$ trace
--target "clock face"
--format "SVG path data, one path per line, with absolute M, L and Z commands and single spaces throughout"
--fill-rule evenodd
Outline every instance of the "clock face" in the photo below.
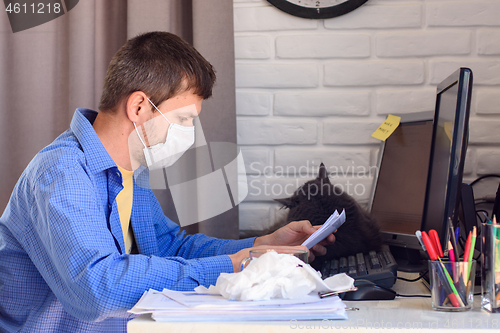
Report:
M 303 7 L 314 8 L 318 8 L 316 7 L 322 8 L 334 6 L 345 2 L 348 2 L 348 0 L 324 0 L 320 1 L 314 0 L 286 0 L 289 2 Z
M 292 15 L 305 18 L 318 19 L 322 19 L 336 17 L 347 13 L 359 7 L 369 0 L 266 0 L 279 9 Z

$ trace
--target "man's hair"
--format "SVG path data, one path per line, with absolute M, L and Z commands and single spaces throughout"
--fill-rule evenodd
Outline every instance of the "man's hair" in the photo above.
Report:
M 107 69 L 99 110 L 106 111 L 115 110 L 120 101 L 136 91 L 143 91 L 152 101 L 156 105 L 178 94 L 192 89 L 195 94 L 205 99 L 209 98 L 212 94 L 212 89 L 216 79 L 215 72 L 211 64 L 192 46 L 178 36 L 165 32 L 149 32 L 135 37 L 127 41 L 113 57 Z

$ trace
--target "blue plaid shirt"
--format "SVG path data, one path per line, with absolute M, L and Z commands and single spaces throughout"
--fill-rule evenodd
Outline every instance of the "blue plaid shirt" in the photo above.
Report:
M 127 312 L 149 288 L 157 289 L 190 290 L 197 286 L 215 284 L 220 272 L 233 272 L 231 261 L 227 255 L 253 245 L 253 239 L 239 240 L 222 240 L 201 235 L 185 235 L 174 222 L 165 217 L 159 204 L 151 190 L 135 185 L 131 221 L 139 254 L 130 256 L 124 252 L 124 242 L 115 198 L 122 188 L 121 174 L 91 126 L 98 113 L 84 109 L 77 109 L 70 128 L 35 156 L 21 176 L 0 221 L 0 332 L 126 332 L 126 321 L 131 317 Z

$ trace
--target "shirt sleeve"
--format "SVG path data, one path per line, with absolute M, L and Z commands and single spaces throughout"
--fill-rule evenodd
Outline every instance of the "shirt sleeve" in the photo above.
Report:
M 34 183 L 28 185 L 26 191 L 31 192 L 26 197 L 34 202 L 29 202 L 31 222 L 19 237 L 20 241 L 40 273 L 67 312 L 79 319 L 97 321 L 110 317 L 128 316 L 126 311 L 134 305 L 145 291 L 151 288 L 158 290 L 165 288 L 176 290 L 191 290 L 196 286 L 214 284 L 220 272 L 232 272 L 231 260 L 225 254 L 248 246 L 254 240 L 238 241 L 219 241 L 202 235 L 186 236 L 176 233 L 176 229 L 167 230 L 167 224 L 172 223 L 165 220 L 158 224 L 159 238 L 160 243 L 169 249 L 168 240 L 172 240 L 170 250 L 165 250 L 164 257 L 153 255 L 128 255 L 119 253 L 109 228 L 106 215 L 94 188 L 94 184 L 84 169 L 76 163 L 64 161 L 43 172 Z
M 187 259 L 196 258 L 204 258 L 212 256 L 217 256 L 236 253 L 242 249 L 252 247 L 254 242 L 255 238 L 251 238 L 239 240 L 229 240 L 210 237 L 202 234 L 186 235 L 185 231 L 181 232 L 179 226 L 165 216 L 157 199 L 151 190 L 150 195 L 150 201 L 152 214 L 156 229 L 159 246 L 162 251 L 159 256 L 179 256 Z

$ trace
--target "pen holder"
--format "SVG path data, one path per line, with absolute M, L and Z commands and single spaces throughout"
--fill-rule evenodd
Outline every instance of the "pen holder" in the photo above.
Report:
M 481 281 L 482 297 L 481 304 L 482 308 L 490 312 L 496 313 L 500 312 L 500 225 L 482 224 L 481 233 L 481 248 L 482 264 L 481 268 L 482 276 Z
M 430 285 L 431 291 L 432 309 L 442 311 L 464 311 L 472 309 L 474 284 L 475 280 L 475 270 L 476 260 L 470 262 L 440 261 L 429 261 Z

